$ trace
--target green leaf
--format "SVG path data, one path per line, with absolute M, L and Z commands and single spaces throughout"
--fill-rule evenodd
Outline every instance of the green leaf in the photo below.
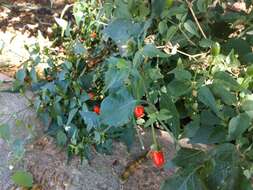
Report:
M 185 136 L 189 138 L 194 137 L 200 126 L 200 120 L 198 116 L 197 118 L 196 118 L 185 126 L 184 128 L 185 134 Z
M 239 157 L 238 152 L 233 144 L 224 144 L 216 146 L 213 150 L 210 151 L 210 155 L 213 159 L 214 163 L 214 167 L 212 171 L 208 176 L 206 180 L 207 183 L 210 189 L 222 189 L 227 190 L 238 189 L 241 189 L 237 186 L 240 185 L 240 174 Z
M 79 27 L 82 20 L 83 20 L 84 14 L 81 10 L 79 11 L 75 11 L 74 10 L 73 15 L 75 18 L 76 23 Z
M 160 108 L 163 109 L 169 110 L 170 114 L 171 116 L 172 114 L 172 118 L 169 118 L 167 122 L 165 123 L 169 124 L 169 126 L 176 138 L 180 133 L 180 117 L 176 107 L 172 100 L 172 97 L 167 93 L 163 93 L 161 94 L 160 103 Z
M 25 69 L 21 69 L 19 70 L 18 70 L 16 74 L 16 78 L 19 82 L 23 83 L 26 76 L 26 72 Z
M 33 67 L 30 72 L 29 74 L 32 80 L 32 82 L 37 83 L 38 82 L 37 75 L 35 68 Z
M 229 39 L 223 47 L 224 50 L 227 55 L 231 50 L 232 49 L 234 49 L 235 52 L 239 54 L 240 57 L 243 57 L 249 53 L 251 53 L 252 52 L 250 44 L 245 40 L 241 39 L 237 39 L 233 38 L 234 39 Z
M 100 121 L 98 115 L 96 113 L 87 111 L 81 111 L 80 114 L 82 118 L 87 126 L 87 131 L 89 131 L 93 128 L 98 128 L 100 125 Z
M 207 126 L 221 125 L 221 119 L 220 119 L 210 110 L 202 110 L 200 114 L 200 119 L 201 125 L 209 125 Z
M 224 87 L 222 84 L 217 83 L 213 83 L 211 86 L 211 89 L 215 96 L 219 97 L 225 104 L 230 105 L 235 105 L 237 101 L 236 95 L 231 93 L 232 92 L 230 92 L 225 88 Z
M 177 27 L 173 25 L 172 26 L 171 25 L 167 31 L 166 38 L 168 41 L 172 41 L 171 40 L 177 32 L 178 31 L 178 27 Z
M 186 8 L 185 4 L 179 4 L 181 5 L 174 6 L 169 9 L 169 11 L 164 11 L 162 15 L 164 17 L 168 17 L 170 18 L 174 16 L 185 15 L 185 14 L 187 11 L 187 6 Z
M 249 116 L 245 113 L 242 113 L 237 116 L 232 118 L 229 123 L 228 135 L 228 139 L 231 140 L 233 140 L 242 135 L 250 126 L 250 120 Z
M 77 41 L 74 45 L 73 50 L 76 55 L 84 55 L 82 54 L 86 53 L 86 49 L 85 49 L 83 44 L 81 42 Z
M 227 134 L 227 130 L 223 127 L 225 126 L 217 125 L 219 126 L 203 125 L 202 127 L 202 124 L 196 132 L 194 136 L 190 138 L 190 143 L 196 144 L 195 143 L 209 144 L 220 143 L 225 142 Z M 209 118 L 208 122 L 210 120 Z
M 198 0 L 197 3 L 197 7 L 200 12 L 206 12 L 207 10 L 208 4 L 208 0 Z
M 190 172 L 181 174 L 174 175 L 165 180 L 161 186 L 160 190 L 205 190 L 207 189 L 204 183 L 200 177 L 198 175 L 196 171 L 194 171 Z
M 141 77 L 135 80 L 131 83 L 132 91 L 133 96 L 137 99 L 141 99 L 144 96 L 145 92 L 145 82 L 143 78 Z
M 172 96 L 177 97 L 179 97 L 186 94 L 190 92 L 191 88 L 191 82 L 189 81 L 184 81 L 174 80 L 170 82 L 167 87 Z
M 171 70 L 171 73 L 174 73 L 176 79 L 180 81 L 181 79 L 181 81 L 186 80 L 191 80 L 192 76 L 190 72 L 189 71 L 182 69 L 184 68 L 177 68 L 179 67 L 175 68 L 172 72 Z
M 123 86 L 125 81 L 129 76 L 131 67 L 130 66 L 129 62 L 123 59 L 120 59 L 112 57 L 113 58 L 108 59 L 108 64 L 109 68 L 105 73 L 105 84 L 104 91 L 105 91 L 109 90 L 113 92 L 118 90 L 119 88 Z M 120 66 L 122 65 L 126 65 L 124 67 Z
M 215 78 L 214 82 L 217 81 L 223 84 L 225 88 L 226 87 L 227 87 L 231 89 L 232 90 L 236 91 L 240 90 L 240 86 L 236 80 L 229 74 L 227 72 L 219 71 L 218 73 L 217 71 L 214 75 L 214 80 Z
M 148 99 L 147 99 L 149 102 L 156 103 L 158 102 L 158 98 L 159 92 L 156 90 L 151 90 L 147 92 Z M 150 85 L 149 80 L 144 81 L 146 82 L 146 86 Z
M 168 29 L 167 23 L 165 21 L 161 21 L 158 26 L 159 33 L 163 35 L 166 34 L 166 33 Z
M 37 113 L 39 110 L 42 102 L 40 98 L 40 97 L 36 97 L 34 101 L 34 107 Z
M 202 39 L 199 41 L 199 45 L 204 48 L 208 48 L 211 47 L 214 42 L 212 40 L 208 39 Z
M 253 111 L 253 95 L 252 94 L 250 95 L 244 96 L 246 97 L 242 100 L 241 104 L 241 107 L 244 111 L 249 112 Z
M 72 121 L 76 114 L 78 110 L 78 108 L 76 108 L 72 109 L 69 113 L 68 118 L 66 125 L 69 125 Z
M 115 9 L 114 10 L 114 14 L 116 18 L 125 18 L 123 19 L 127 18 L 129 19 L 131 18 L 131 14 L 128 8 L 128 3 L 127 1 L 119 0 L 115 0 L 114 5 Z M 106 2 L 105 4 L 107 4 Z
M 140 33 L 141 30 L 142 32 L 143 24 L 141 23 L 135 23 L 131 20 L 121 19 L 117 19 L 115 20 L 107 25 L 107 26 L 103 31 L 103 33 L 106 38 L 110 38 L 117 44 L 121 46 L 121 45 L 126 44 L 129 39 L 138 37 Z
M 169 57 L 169 55 L 165 53 L 164 53 L 158 49 L 153 45 L 151 44 L 146 45 L 144 46 L 142 54 L 146 57 L 152 58 L 157 57 L 164 58 Z
M 65 133 L 61 130 L 60 129 L 57 133 L 56 137 L 57 143 L 59 146 L 64 146 L 67 142 L 67 137 Z
M 5 124 L 0 124 L 0 138 L 2 138 L 2 139 L 7 141 L 10 140 L 11 132 L 10 134 L 10 129 L 9 125 Z
M 143 51 L 139 50 L 135 53 L 133 60 L 133 65 L 136 67 L 142 64 L 144 59 L 143 54 L 142 56 L 142 52 Z
M 157 114 L 157 120 L 161 121 L 165 121 L 171 119 L 172 117 L 172 116 L 169 110 L 165 109 L 161 109 Z
M 130 13 L 131 11 L 131 15 L 134 17 L 136 17 L 137 14 L 139 18 L 140 16 L 141 18 L 146 16 L 148 15 L 150 11 L 147 5 L 148 4 L 144 4 L 146 3 L 142 1 L 129 0 L 128 3 L 128 9 Z
M 23 187 L 32 187 L 33 183 L 33 177 L 30 173 L 23 171 L 17 171 L 11 176 L 13 177 L 11 177 L 15 184 L 16 184 Z
M 153 18 L 154 17 L 160 16 L 165 6 L 165 1 L 163 0 L 151 0 L 152 14 Z
M 114 126 L 116 127 L 121 126 L 129 122 L 133 114 L 134 107 L 136 103 L 136 102 L 126 89 L 122 88 L 119 92 L 114 95 L 111 95 L 107 97 L 102 101 L 101 106 L 101 117 L 102 123 L 103 123 L 110 126 Z
M 136 134 L 135 127 L 134 127 L 130 124 L 131 125 L 127 125 L 126 127 L 124 126 L 122 130 L 121 128 L 122 132 L 120 136 L 120 140 L 124 142 L 128 148 L 129 150 L 134 143 L 135 136 Z
M 61 116 L 57 116 L 57 117 L 56 121 L 57 119 L 57 123 L 59 126 L 63 126 L 64 125 L 63 120 Z
M 199 101 L 200 101 L 204 104 L 210 108 L 211 108 L 212 111 L 218 115 L 219 115 L 219 112 L 216 106 L 215 98 L 214 97 L 212 93 L 208 87 L 206 86 L 201 87 L 198 91 L 198 97 Z
M 159 112 L 149 113 L 148 115 L 149 119 L 146 122 L 144 126 L 145 127 L 151 126 L 153 124 L 157 121 L 167 121 L 172 118 L 172 115 L 169 110 L 165 109 L 161 109 Z M 145 123 L 145 120 L 144 121 Z
M 154 114 L 149 114 L 149 119 L 146 121 L 144 126 L 145 128 L 150 126 L 156 122 L 157 121 L 156 114 L 152 113 Z
M 180 167 L 185 168 L 189 167 L 192 168 L 198 167 L 200 165 L 208 158 L 205 152 L 201 151 L 202 150 L 197 150 L 185 148 L 180 148 L 182 149 L 178 150 L 175 156 L 172 161 L 175 164 Z
M 253 62 L 253 53 L 251 52 L 246 54 L 241 58 L 243 59 L 241 59 L 243 63 L 248 64 L 252 64 Z
M 159 79 L 162 79 L 164 77 L 161 73 L 161 70 L 158 68 L 150 68 L 148 71 L 149 77 L 150 75 L 151 80 L 155 81 Z
M 184 24 L 184 28 L 190 33 L 198 37 L 199 38 L 200 37 L 198 32 L 197 27 L 194 22 L 190 21 L 192 20 L 187 20 Z

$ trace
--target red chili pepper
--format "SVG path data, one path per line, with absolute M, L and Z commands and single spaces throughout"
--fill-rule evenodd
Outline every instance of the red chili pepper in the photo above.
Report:
M 88 95 L 90 99 L 90 100 L 94 100 L 95 94 L 91 92 L 89 93 L 88 94 Z
M 26 76 L 24 79 L 25 82 L 29 83 L 31 80 L 29 76 Z
M 97 36 L 96 32 L 92 32 L 90 35 L 91 38 L 95 39 Z
M 164 167 L 162 166 L 165 164 L 165 160 L 163 151 L 152 151 L 151 153 L 151 157 L 154 165 L 158 168 Z
M 144 116 L 144 107 L 141 105 L 139 105 L 135 107 L 134 112 L 136 118 L 140 118 Z
M 100 107 L 97 105 L 96 104 L 93 108 L 93 111 L 99 115 L 100 113 Z

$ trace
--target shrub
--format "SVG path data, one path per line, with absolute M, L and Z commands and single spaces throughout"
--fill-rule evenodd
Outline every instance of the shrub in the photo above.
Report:
M 242 11 L 238 12 L 229 11 L 226 2 L 220 2 L 216 4 L 209 0 L 185 1 L 158 0 L 154 1 L 132 0 L 116 0 L 94 1 L 77 1 L 73 7 L 73 18 L 66 21 L 64 17 L 55 19 L 62 31 L 62 36 L 58 36 L 58 43 L 62 44 L 64 49 L 61 57 L 53 48 L 43 49 L 39 47 L 30 47 L 31 59 L 27 61 L 22 70 L 18 71 L 15 84 L 16 90 L 30 85 L 37 95 L 34 105 L 38 113 L 45 122 L 49 124 L 48 133 L 55 136 L 59 145 L 67 146 L 69 155 L 77 154 L 88 159 L 91 146 L 95 146 L 98 151 L 110 153 L 112 147 L 112 139 L 118 139 L 124 141 L 130 148 L 136 131 L 136 124 L 146 128 L 154 125 L 169 132 L 173 138 L 177 152 L 175 157 L 172 161 L 177 170 L 174 175 L 165 181 L 162 185 L 162 189 L 252 189 L 249 181 L 252 176 L 252 113 L 253 109 L 252 80 L 253 75 L 252 70 L 252 16 Z M 211 149 L 205 151 L 201 150 L 181 148 L 178 143 L 178 139 L 189 138 L 190 143 L 200 143 L 213 145 Z M 134 110 L 137 105 L 145 106 L 145 116 L 138 119 L 134 116 Z M 38 78 L 36 72 L 36 66 L 43 61 L 49 65 Z M 89 93 L 94 93 L 94 97 L 89 96 Z M 94 105 L 99 111 L 94 112 Z

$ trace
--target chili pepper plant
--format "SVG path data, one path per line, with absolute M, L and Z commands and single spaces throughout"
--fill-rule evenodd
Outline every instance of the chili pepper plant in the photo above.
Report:
M 113 140 L 121 140 L 130 148 L 135 137 L 137 124 L 144 129 L 157 127 L 170 133 L 177 153 L 172 160 L 161 151 L 168 147 L 160 147 L 155 136 L 152 156 L 155 166 L 167 168 L 175 167 L 177 171 L 160 185 L 163 190 L 178 189 L 243 190 L 252 189 L 251 180 L 253 172 L 253 129 L 252 124 L 253 114 L 253 96 L 252 91 L 253 83 L 252 48 L 253 40 L 252 29 L 253 17 L 250 9 L 238 11 L 230 10 L 227 1 L 197 0 L 106 0 L 102 1 L 88 0 L 76 2 L 67 9 L 74 15 L 66 20 L 63 13 L 61 18 L 55 18 L 61 34 L 57 38 L 57 44 L 61 44 L 63 48 L 61 55 L 53 46 L 43 49 L 38 45 L 27 47 L 32 56 L 17 73 L 14 85 L 15 90 L 31 88 L 36 95 L 34 106 L 39 115 L 48 126 L 47 133 L 54 136 L 60 146 L 66 147 L 69 156 L 78 155 L 82 158 L 90 158 L 90 148 L 94 146 L 98 152 L 111 153 Z M 210 145 L 208 150 L 195 148 L 191 149 L 181 147 L 179 141 L 183 138 L 189 138 L 189 143 Z M 36 72 L 41 63 L 48 65 L 41 73 Z M 250 7 L 251 1 L 245 0 L 246 8 Z

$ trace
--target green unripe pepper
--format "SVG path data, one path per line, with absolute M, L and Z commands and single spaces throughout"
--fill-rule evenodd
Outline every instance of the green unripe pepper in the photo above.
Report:
M 218 42 L 216 42 L 212 45 L 211 50 L 211 54 L 214 56 L 216 56 L 220 54 L 220 48 L 221 50 L 220 45 Z
M 166 6 L 167 8 L 171 8 L 174 2 L 174 0 L 166 0 Z

